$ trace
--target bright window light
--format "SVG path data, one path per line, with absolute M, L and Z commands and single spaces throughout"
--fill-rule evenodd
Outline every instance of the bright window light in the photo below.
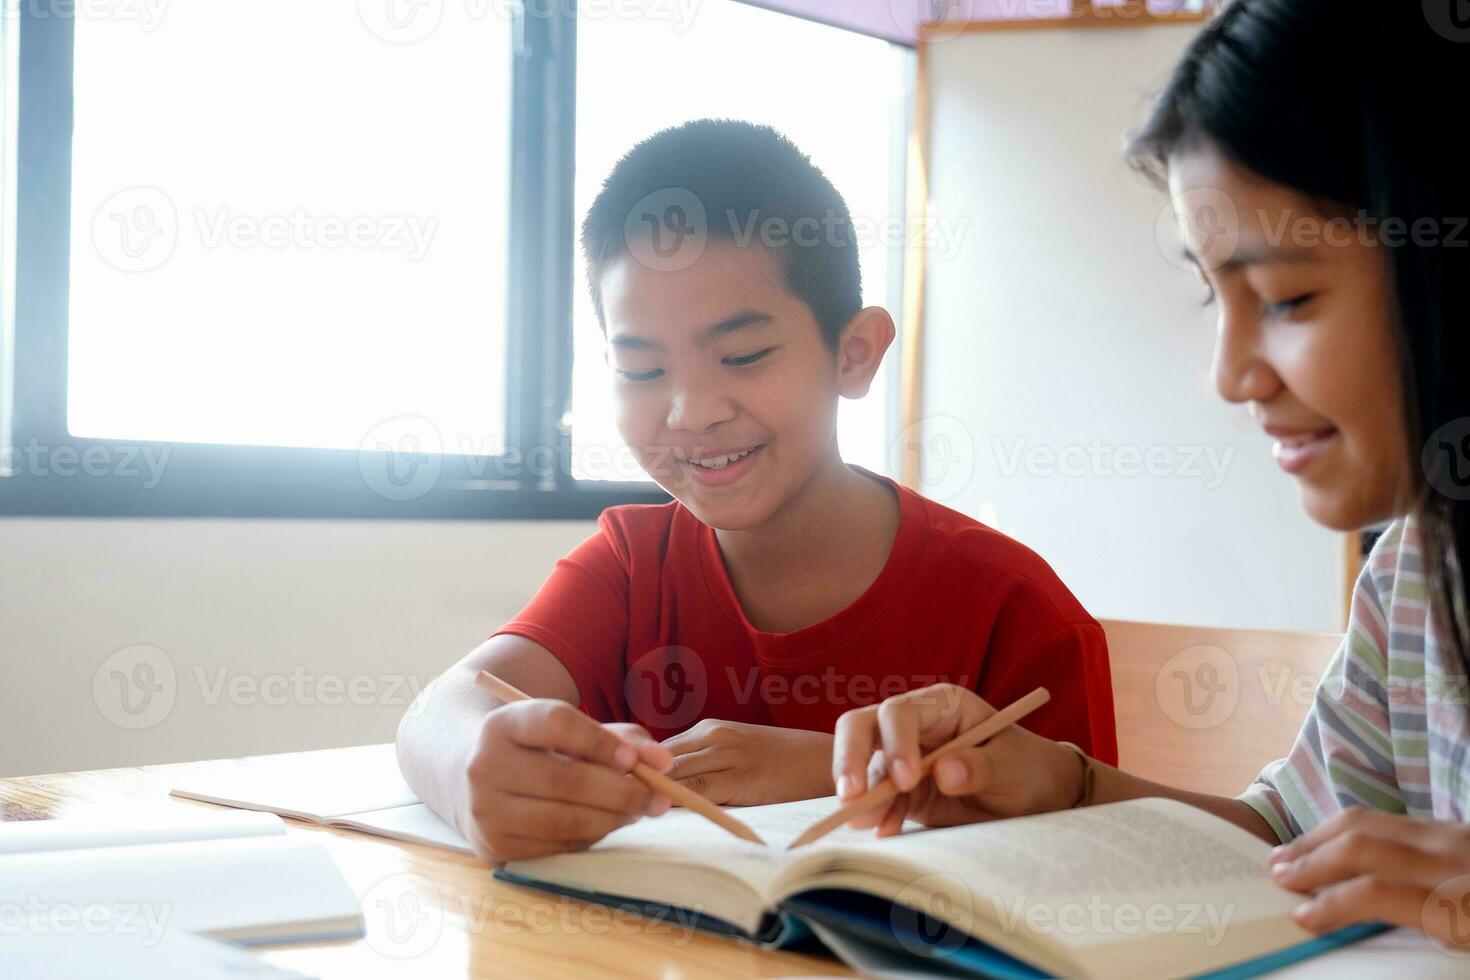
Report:
M 75 18 L 75 126 L 72 176 L 68 428 L 82 437 L 355 449 L 385 421 L 418 416 L 437 427 L 447 452 L 490 453 L 504 446 L 510 26 L 497 5 L 445 4 L 436 21 L 412 23 L 392 14 L 414 13 L 413 5 L 264 0 L 146 6 L 156 18 L 83 16 Z

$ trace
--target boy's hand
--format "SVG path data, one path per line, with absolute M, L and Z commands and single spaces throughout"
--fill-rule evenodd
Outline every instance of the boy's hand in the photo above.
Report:
M 1271 868 L 1276 884 L 1309 897 L 1294 912 L 1297 923 L 1317 933 L 1363 922 L 1378 921 L 1424 931 L 1442 948 L 1460 955 L 1470 954 L 1470 827 L 1457 822 L 1418 819 L 1353 806 L 1271 853 Z
M 941 684 L 915 690 L 842 715 L 837 725 L 831 774 L 843 802 L 855 798 L 890 775 L 904 792 L 886 806 L 852 820 L 850 826 L 860 829 L 877 827 L 880 837 L 897 833 L 907 817 L 930 826 L 944 826 L 1067 808 L 1082 794 L 1083 766 L 1073 750 L 1012 725 L 978 747 L 956 750 L 937 762 L 929 778 L 918 779 L 920 756 L 995 713 L 995 709 L 971 691 L 954 685 Z
M 669 776 L 720 805 L 755 805 L 826 796 L 834 792 L 829 772 L 832 737 L 823 733 L 710 719 L 704 719 L 686 731 L 661 743 L 675 758 Z
M 459 827 L 481 858 L 497 863 L 587 848 L 608 833 L 644 816 L 665 813 L 671 804 L 668 798 L 654 793 L 630 772 L 639 760 L 662 772 L 672 764 L 671 756 L 637 725 L 601 725 L 565 701 L 534 699 L 507 704 L 489 712 L 465 767 L 466 778 Z

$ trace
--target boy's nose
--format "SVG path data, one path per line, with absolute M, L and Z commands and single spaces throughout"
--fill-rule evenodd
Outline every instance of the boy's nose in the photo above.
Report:
M 691 385 L 675 392 L 670 402 L 666 423 L 668 429 L 698 433 L 706 431 L 715 425 L 733 419 L 736 413 L 734 403 L 722 393 L 709 386 Z

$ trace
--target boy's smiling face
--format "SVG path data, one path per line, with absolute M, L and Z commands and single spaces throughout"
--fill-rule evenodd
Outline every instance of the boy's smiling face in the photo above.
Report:
M 707 525 L 723 530 L 746 530 L 766 522 L 807 483 L 819 468 L 837 458 L 835 431 L 838 395 L 861 396 L 872 376 L 870 371 L 854 393 L 854 372 L 842 368 L 843 358 L 827 345 L 811 308 L 788 289 L 775 256 L 761 248 L 712 241 L 697 261 L 681 271 L 656 271 L 627 254 L 609 266 L 600 283 L 619 431 L 649 475 Z

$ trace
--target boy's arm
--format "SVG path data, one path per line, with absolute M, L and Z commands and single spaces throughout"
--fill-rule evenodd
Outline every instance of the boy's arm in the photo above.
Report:
M 576 684 L 561 663 L 542 646 L 519 636 L 502 634 L 485 641 L 424 689 L 401 720 L 396 739 L 399 767 L 408 785 L 433 811 L 452 820 L 464 780 L 464 769 L 488 714 L 502 703 L 474 682 L 479 671 L 488 670 L 534 697 L 578 703 Z
M 547 649 L 523 637 L 501 634 L 482 644 L 422 692 L 400 722 L 397 738 L 398 763 L 408 784 L 429 807 L 460 830 L 480 855 L 495 862 L 581 848 L 642 815 L 663 811 L 669 804 L 626 773 L 640 760 L 662 771 L 672 762 L 667 753 L 635 725 L 600 725 L 577 709 L 578 691 L 570 673 Z M 532 695 L 533 700 L 506 705 L 474 683 L 480 670 L 488 670 Z

